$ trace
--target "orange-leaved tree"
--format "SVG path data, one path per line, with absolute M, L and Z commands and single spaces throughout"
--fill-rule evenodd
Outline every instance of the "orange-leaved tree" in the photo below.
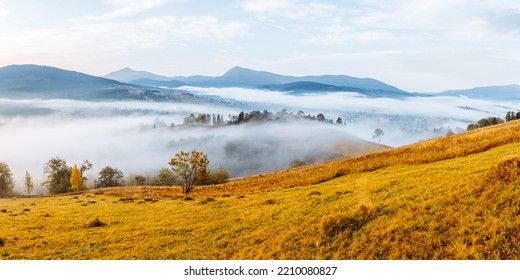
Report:
M 76 162 L 72 168 L 70 180 L 71 185 L 71 189 L 74 191 L 78 191 L 82 189 L 83 187 L 83 179 L 81 174 L 76 164 Z

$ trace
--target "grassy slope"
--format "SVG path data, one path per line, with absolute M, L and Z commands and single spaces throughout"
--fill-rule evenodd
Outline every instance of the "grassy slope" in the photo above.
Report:
M 520 121 L 505 124 L 424 142 L 385 152 L 238 180 L 216 187 L 201 188 L 193 194 L 194 200 L 184 200 L 176 188 L 125 188 L 65 196 L 28 199 L 0 200 L 0 225 L 0 238 L 6 242 L 0 249 L 0 258 L 7 259 L 305 259 L 518 259 L 520 252 L 520 193 L 518 179 L 520 151 Z M 90 228 L 88 224 L 97 217 L 107 226 Z M 133 202 L 120 201 L 120 196 L 135 197 Z M 145 201 L 142 197 L 160 197 L 155 202 Z M 213 196 L 215 201 L 206 201 Z

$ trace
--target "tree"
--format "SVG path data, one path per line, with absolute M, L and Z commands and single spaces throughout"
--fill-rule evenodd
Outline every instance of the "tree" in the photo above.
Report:
M 514 112 L 509 111 L 506 113 L 505 120 L 507 122 L 508 122 L 512 120 L 512 113 L 514 117 Z
M 202 152 L 194 150 L 190 152 L 181 151 L 174 156 L 169 162 L 170 165 L 173 171 L 177 176 L 181 178 L 183 184 L 182 188 L 183 194 L 189 194 L 198 183 L 203 180 L 206 173 L 209 162 L 207 155 Z
M 112 187 L 123 186 L 124 182 L 123 174 L 119 169 L 115 168 L 109 166 L 104 167 L 99 173 L 99 177 L 97 181 L 96 186 L 98 188 L 107 188 Z
M 175 180 L 172 173 L 171 172 L 168 168 L 162 168 L 158 173 L 157 178 L 156 176 L 155 184 L 159 186 L 170 186 L 174 184 Z
M 378 140 L 378 143 L 382 142 L 381 141 L 382 136 L 383 138 L 384 132 L 382 129 L 378 128 L 374 131 L 374 135 L 373 138 Z
M 341 117 L 338 117 L 336 121 L 336 124 L 343 124 L 343 119 L 342 121 Z
M 71 189 L 70 179 L 71 175 L 71 169 L 66 165 L 66 161 L 58 157 L 50 158 L 45 167 L 44 172 L 47 176 L 47 180 L 43 183 L 51 194 L 56 194 L 69 192 Z
M 0 198 L 5 197 L 11 196 L 13 192 L 14 186 L 13 174 L 12 173 L 9 167 L 6 163 L 2 162 L 0 162 Z
M 83 187 L 83 178 L 81 175 L 80 171 L 77 166 L 75 162 L 71 172 L 70 181 L 72 191 L 78 191 L 82 189 Z
M 135 176 L 134 177 L 134 181 L 136 186 L 144 186 L 146 183 L 146 177 L 145 177 L 141 175 L 137 175 Z
M 83 182 L 83 185 L 86 185 L 86 183 L 88 180 L 85 176 L 85 172 L 92 169 L 92 165 L 88 160 L 84 160 L 83 163 L 79 169 Z
M 34 185 L 32 181 L 32 179 L 29 172 L 26 169 L 25 176 L 25 187 L 24 189 L 28 197 L 30 195 L 34 189 Z

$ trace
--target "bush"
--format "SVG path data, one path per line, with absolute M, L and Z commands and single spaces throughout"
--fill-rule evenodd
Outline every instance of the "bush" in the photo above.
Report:
M 229 172 L 225 169 L 223 167 L 219 167 L 216 171 L 206 171 L 204 175 L 204 179 L 201 182 L 202 184 L 207 185 L 219 184 L 224 183 L 228 178 L 229 180 Z
M 90 228 L 101 227 L 106 226 L 106 223 L 105 223 L 101 221 L 97 218 L 95 219 L 89 223 L 87 227 Z

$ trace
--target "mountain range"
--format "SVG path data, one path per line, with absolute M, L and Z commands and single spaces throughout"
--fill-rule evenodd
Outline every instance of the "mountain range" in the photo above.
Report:
M 409 93 L 395 87 L 374 79 L 368 78 L 358 78 L 342 75 L 304 76 L 300 77 L 280 75 L 264 71 L 258 71 L 237 66 L 231 69 L 221 76 L 216 77 L 204 76 L 191 76 L 185 77 L 181 76 L 171 77 L 170 78 L 143 71 L 135 71 L 129 68 L 126 68 L 109 74 L 103 77 L 107 78 L 138 85 L 171 87 L 173 88 L 185 86 L 204 87 L 214 87 L 218 88 L 229 87 L 256 88 L 261 89 L 281 91 L 292 93 L 304 93 L 344 91 L 349 91 L 363 93 L 386 93 L 386 95 L 409 95 Z
M 127 68 L 111 73 L 103 77 L 99 77 L 53 67 L 34 65 L 11 65 L 0 68 L 0 98 L 21 98 L 100 100 L 141 100 L 164 101 L 208 102 L 208 100 L 190 93 L 184 86 L 221 88 L 226 87 L 252 88 L 264 90 L 279 91 L 294 95 L 313 93 L 348 92 L 358 93 L 363 96 L 370 97 L 402 98 L 416 96 L 465 96 L 469 98 L 499 101 L 520 100 L 520 85 L 494 86 L 460 90 L 453 90 L 430 94 L 410 93 L 372 78 L 358 78 L 342 75 L 303 76 L 299 77 L 281 75 L 263 71 L 258 71 L 240 67 L 234 67 L 221 76 L 214 77 L 198 75 L 185 77 L 181 76 L 173 77 L 167 77 L 144 71 L 137 71 Z
M 439 93 L 439 95 L 448 96 L 463 96 L 474 99 L 495 100 L 516 100 L 520 99 L 520 85 L 507 85 L 503 86 L 477 87 L 476 88 L 460 90 L 451 90 Z
M 34 65 L 12 65 L 0 68 L 0 98 L 14 98 L 18 99 L 29 98 L 52 99 L 100 100 L 152 100 L 156 101 L 175 100 L 179 101 L 188 98 L 193 96 L 178 90 L 161 89 L 130 84 L 95 76 L 85 74 L 78 72 L 59 69 L 54 67 Z

